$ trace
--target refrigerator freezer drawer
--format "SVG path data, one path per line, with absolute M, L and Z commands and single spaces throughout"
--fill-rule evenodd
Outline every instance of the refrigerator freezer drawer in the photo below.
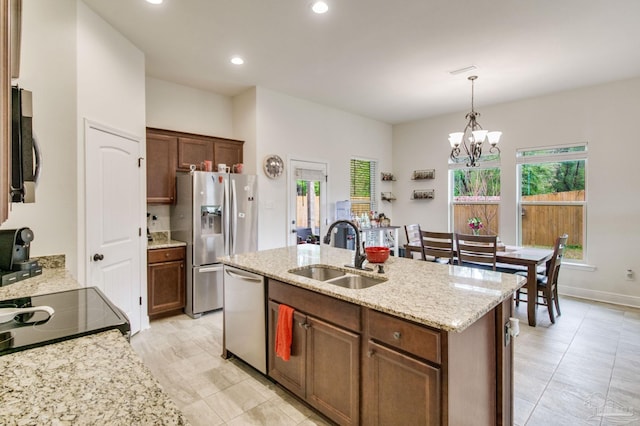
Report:
M 212 265 L 196 267 L 193 268 L 193 285 L 192 304 L 193 314 L 198 314 L 209 311 L 222 308 L 223 304 L 222 293 L 223 275 L 223 268 L 221 264 L 218 265 Z
M 224 333 L 225 349 L 255 368 L 263 374 L 267 374 L 266 323 L 266 317 L 265 282 L 264 277 L 231 267 L 224 266 Z

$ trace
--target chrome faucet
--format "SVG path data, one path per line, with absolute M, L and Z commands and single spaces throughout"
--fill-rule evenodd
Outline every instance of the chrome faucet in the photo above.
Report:
M 331 240 L 331 234 L 335 226 L 339 224 L 343 224 L 351 226 L 354 230 L 355 234 L 355 246 L 354 265 L 344 265 L 350 267 L 361 270 L 371 270 L 371 269 L 363 267 L 363 265 L 366 260 L 366 255 L 361 253 L 361 245 L 360 232 L 358 228 L 352 221 L 346 220 L 337 220 L 330 225 L 326 235 L 323 240 L 325 244 L 330 244 Z

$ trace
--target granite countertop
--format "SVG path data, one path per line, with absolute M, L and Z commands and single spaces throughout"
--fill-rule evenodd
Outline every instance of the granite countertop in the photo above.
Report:
M 183 425 L 188 423 L 176 406 L 142 362 L 123 335 L 117 329 L 101 333 L 0 356 L 0 425 L 79 424 L 148 424 Z M 43 294 L 79 288 L 77 281 L 64 269 L 45 269 L 41 275 L 0 288 L 0 300 Z
M 170 233 L 166 231 L 159 232 L 151 232 L 152 240 L 149 240 L 147 245 L 148 249 L 152 249 L 171 248 L 175 247 L 186 246 L 186 242 L 170 239 Z
M 222 263 L 317 292 L 446 331 L 461 332 L 504 300 L 513 296 L 513 292 L 525 284 L 526 279 L 521 276 L 465 267 L 446 265 L 391 256 L 384 264 L 385 274 L 357 272 L 378 277 L 385 277 L 389 281 L 364 289 L 349 289 L 292 274 L 289 270 L 304 266 L 321 264 L 343 269 L 345 264 L 353 264 L 353 251 L 322 245 L 303 244 L 289 247 L 223 257 Z
M 168 240 L 164 241 L 148 241 L 147 249 L 151 249 L 172 248 L 177 247 L 186 246 L 186 242 L 179 241 L 175 240 Z
M 182 414 L 159 386 L 119 331 L 113 330 L 7 355 L 0 358 L 0 423 L 22 425 L 57 424 L 116 424 L 183 425 L 187 423 Z

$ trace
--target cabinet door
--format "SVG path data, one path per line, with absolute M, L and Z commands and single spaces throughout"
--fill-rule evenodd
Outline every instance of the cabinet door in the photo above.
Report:
M 311 316 L 307 316 L 307 382 L 307 401 L 324 414 L 341 425 L 359 425 L 360 361 L 360 336 L 354 333 L 327 323 Z
M 365 360 L 366 366 L 364 373 L 363 399 L 364 405 L 363 414 L 364 418 L 363 424 L 372 425 L 440 425 L 440 370 L 423 362 L 369 341 L 367 345 L 368 352 Z
M 173 204 L 175 199 L 175 183 L 176 161 L 177 138 L 171 136 L 159 134 L 148 131 L 147 134 L 146 151 L 147 159 L 146 163 L 147 167 L 147 203 L 164 204 Z
M 305 372 L 306 346 L 306 331 L 304 327 L 306 324 L 306 316 L 296 311 L 293 317 L 291 356 L 289 360 L 285 361 L 275 355 L 275 340 L 277 325 L 279 304 L 269 300 L 268 312 L 269 344 L 268 375 L 290 391 L 301 398 L 305 398 L 306 378 Z
M 178 137 L 178 151 L 177 168 L 181 170 L 188 171 L 191 165 L 195 165 L 198 171 L 203 169 L 203 162 L 206 160 L 213 162 L 214 157 L 213 146 L 213 141 L 203 138 L 198 138 Z
M 225 164 L 230 167 L 235 164 L 243 162 L 243 146 L 241 142 L 237 142 L 221 141 L 217 140 L 214 144 L 214 167 L 221 163 Z
M 148 314 L 152 315 L 183 308 L 185 305 L 185 265 L 184 260 L 175 261 L 153 264 L 149 264 L 148 269 Z

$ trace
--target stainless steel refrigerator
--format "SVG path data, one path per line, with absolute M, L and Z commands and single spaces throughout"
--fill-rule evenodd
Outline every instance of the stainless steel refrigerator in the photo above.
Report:
M 172 239 L 187 242 L 186 301 L 185 313 L 196 319 L 204 312 L 222 308 L 223 304 L 223 268 L 219 260 L 222 256 L 257 251 L 257 176 L 253 175 L 218 173 L 196 171 L 188 173 L 178 173 L 176 185 L 176 204 L 171 207 L 170 223 Z

